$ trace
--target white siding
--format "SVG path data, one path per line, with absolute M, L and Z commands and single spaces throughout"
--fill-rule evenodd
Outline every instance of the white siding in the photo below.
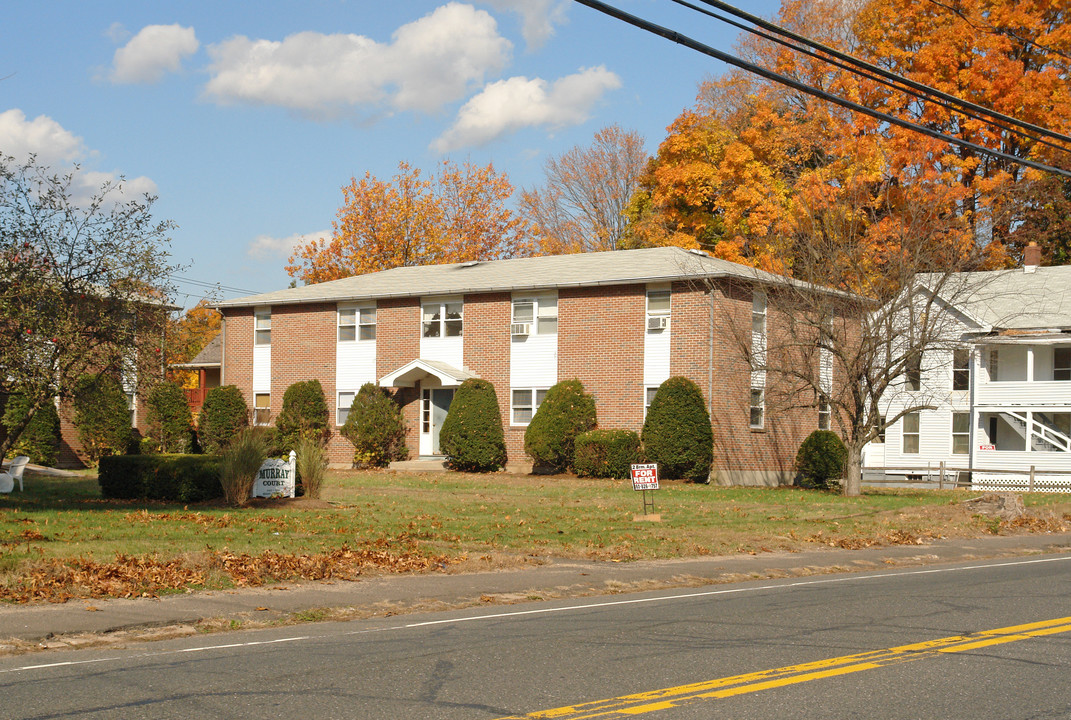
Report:
M 658 386 L 670 377 L 670 364 L 671 340 L 673 328 L 671 311 L 669 324 L 665 329 L 657 330 L 645 330 L 644 355 L 644 374 L 643 383 L 645 387 Z M 647 291 L 669 291 L 672 287 L 668 284 L 651 284 L 647 286 Z M 641 321 L 646 323 L 646 317 Z
M 270 393 L 271 389 L 271 345 L 264 345 L 262 346 L 254 346 L 253 351 L 253 387 L 252 389 L 254 393 Z
M 458 369 L 463 369 L 464 357 L 463 333 L 467 330 L 464 319 L 462 325 L 462 336 L 446 337 L 423 337 L 422 324 L 415 329 L 421 335 L 420 349 L 420 358 L 447 363 Z M 457 297 L 449 298 L 422 298 L 422 313 L 424 305 L 432 303 L 462 302 L 462 298 Z
M 558 332 L 549 332 L 539 333 L 539 324 L 537 318 L 533 317 L 531 334 L 525 335 L 511 336 L 510 351 L 510 388 L 548 388 L 558 382 Z M 513 296 L 514 302 L 532 302 L 536 304 L 535 314 L 539 315 L 543 307 L 552 307 L 552 312 L 556 313 L 557 297 L 554 293 L 533 294 L 529 293 L 523 294 L 518 293 Z

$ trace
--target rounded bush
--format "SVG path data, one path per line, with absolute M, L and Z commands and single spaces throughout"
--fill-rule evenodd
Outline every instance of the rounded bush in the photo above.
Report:
M 27 455 L 34 464 L 50 466 L 56 462 L 58 455 L 58 445 L 60 438 L 60 420 L 53 401 L 48 401 L 37 410 L 33 417 L 21 432 L 12 449 L 13 455 Z M 20 424 L 29 412 L 32 402 L 29 398 L 23 395 L 13 395 L 8 399 L 3 415 L 3 424 L 8 431 Z
M 643 452 L 648 462 L 658 463 L 660 477 L 668 479 L 682 478 L 700 482 L 708 481 L 713 455 L 713 436 L 710 418 L 700 388 L 691 380 L 678 376 L 664 381 L 657 391 L 648 410 L 641 434 Z
M 85 375 L 76 382 L 73 395 L 74 422 L 85 457 L 94 465 L 104 456 L 125 454 L 130 443 L 132 435 L 130 412 L 127 397 L 118 381 L 107 375 Z
M 595 428 L 597 424 L 596 408 L 594 398 L 586 392 L 578 378 L 559 382 L 550 388 L 525 431 L 525 451 L 541 468 L 557 473 L 573 467 L 576 436 Z
M 632 464 L 641 462 L 640 441 L 639 436 L 634 431 L 617 429 L 613 430 L 601 430 L 597 429 L 578 435 L 575 440 L 574 470 L 578 476 L 587 477 L 625 479 L 630 477 Z
M 795 466 L 799 474 L 799 482 L 800 486 L 822 489 L 830 488 L 830 481 L 842 478 L 847 457 L 847 449 L 840 437 L 834 432 L 827 430 L 815 430 L 803 441 L 796 455 Z
M 198 419 L 198 438 L 204 452 L 217 455 L 244 428 L 249 425 L 248 408 L 241 391 L 234 384 L 212 388 L 207 393 Z
M 150 438 L 154 441 L 160 452 L 169 453 L 189 453 L 191 444 L 192 415 L 184 390 L 178 385 L 169 381 L 162 381 L 150 391 L 147 402 L 149 431 Z
M 359 467 L 383 467 L 395 460 L 402 460 L 408 458 L 408 449 L 405 443 L 407 429 L 401 408 L 386 390 L 373 383 L 366 383 L 357 392 L 351 405 L 345 422 L 339 433 L 354 445 L 354 466 Z
M 463 382 L 456 391 L 440 433 L 440 449 L 446 457 L 448 466 L 452 469 L 473 472 L 489 472 L 498 470 L 505 466 L 507 457 L 500 411 L 494 386 L 486 380 L 472 378 Z
M 316 379 L 294 383 L 288 387 L 284 394 L 282 409 L 276 421 L 277 434 L 276 443 L 286 452 L 295 450 L 301 439 L 305 438 L 325 443 L 329 435 L 328 422 L 329 413 L 321 383 Z

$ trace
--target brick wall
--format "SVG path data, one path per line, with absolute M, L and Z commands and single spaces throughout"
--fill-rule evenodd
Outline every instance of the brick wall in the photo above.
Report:
M 377 304 L 376 355 L 376 378 L 383 377 L 419 357 L 421 326 L 421 310 L 418 298 L 380 300 Z M 401 404 L 407 427 L 406 441 L 412 459 L 419 455 L 420 409 L 418 388 L 399 388 L 395 394 L 395 399 Z M 350 454 L 343 462 L 352 460 L 352 446 L 347 442 Z
M 512 298 L 510 293 L 489 293 L 465 296 L 464 319 L 464 364 L 473 372 L 494 385 L 501 415 L 509 462 L 524 460 L 523 445 L 524 428 L 510 428 L 510 324 L 512 317 Z

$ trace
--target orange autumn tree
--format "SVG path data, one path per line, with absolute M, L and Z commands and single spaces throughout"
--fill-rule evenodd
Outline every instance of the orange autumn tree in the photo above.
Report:
M 368 173 L 343 188 L 343 204 L 338 212 L 331 238 L 320 238 L 297 248 L 285 269 L 294 279 L 310 284 L 402 266 L 510 258 L 530 253 L 526 223 L 504 204 L 514 193 L 506 175 L 498 173 L 491 164 L 480 166 L 442 162 L 436 175 L 427 176 L 405 162 L 399 163 L 399 172 L 389 181 L 382 181 Z
M 209 306 L 209 300 L 203 299 L 179 318 L 169 321 L 166 330 L 166 344 L 169 363 L 182 363 L 191 361 L 221 330 L 222 317 L 219 311 Z M 167 378 L 188 389 L 196 386 L 197 374 L 192 370 L 170 369 Z

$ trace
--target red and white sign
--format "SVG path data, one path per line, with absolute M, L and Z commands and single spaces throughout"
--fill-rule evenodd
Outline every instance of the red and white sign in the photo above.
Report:
M 989 444 L 981 444 L 983 445 L 979 445 L 979 450 L 985 451 L 987 450 L 991 450 L 989 451 L 995 450 L 995 445 Z
M 635 491 L 648 490 L 659 490 L 658 473 L 657 463 L 651 463 L 649 464 L 631 464 L 631 474 L 633 486 Z

